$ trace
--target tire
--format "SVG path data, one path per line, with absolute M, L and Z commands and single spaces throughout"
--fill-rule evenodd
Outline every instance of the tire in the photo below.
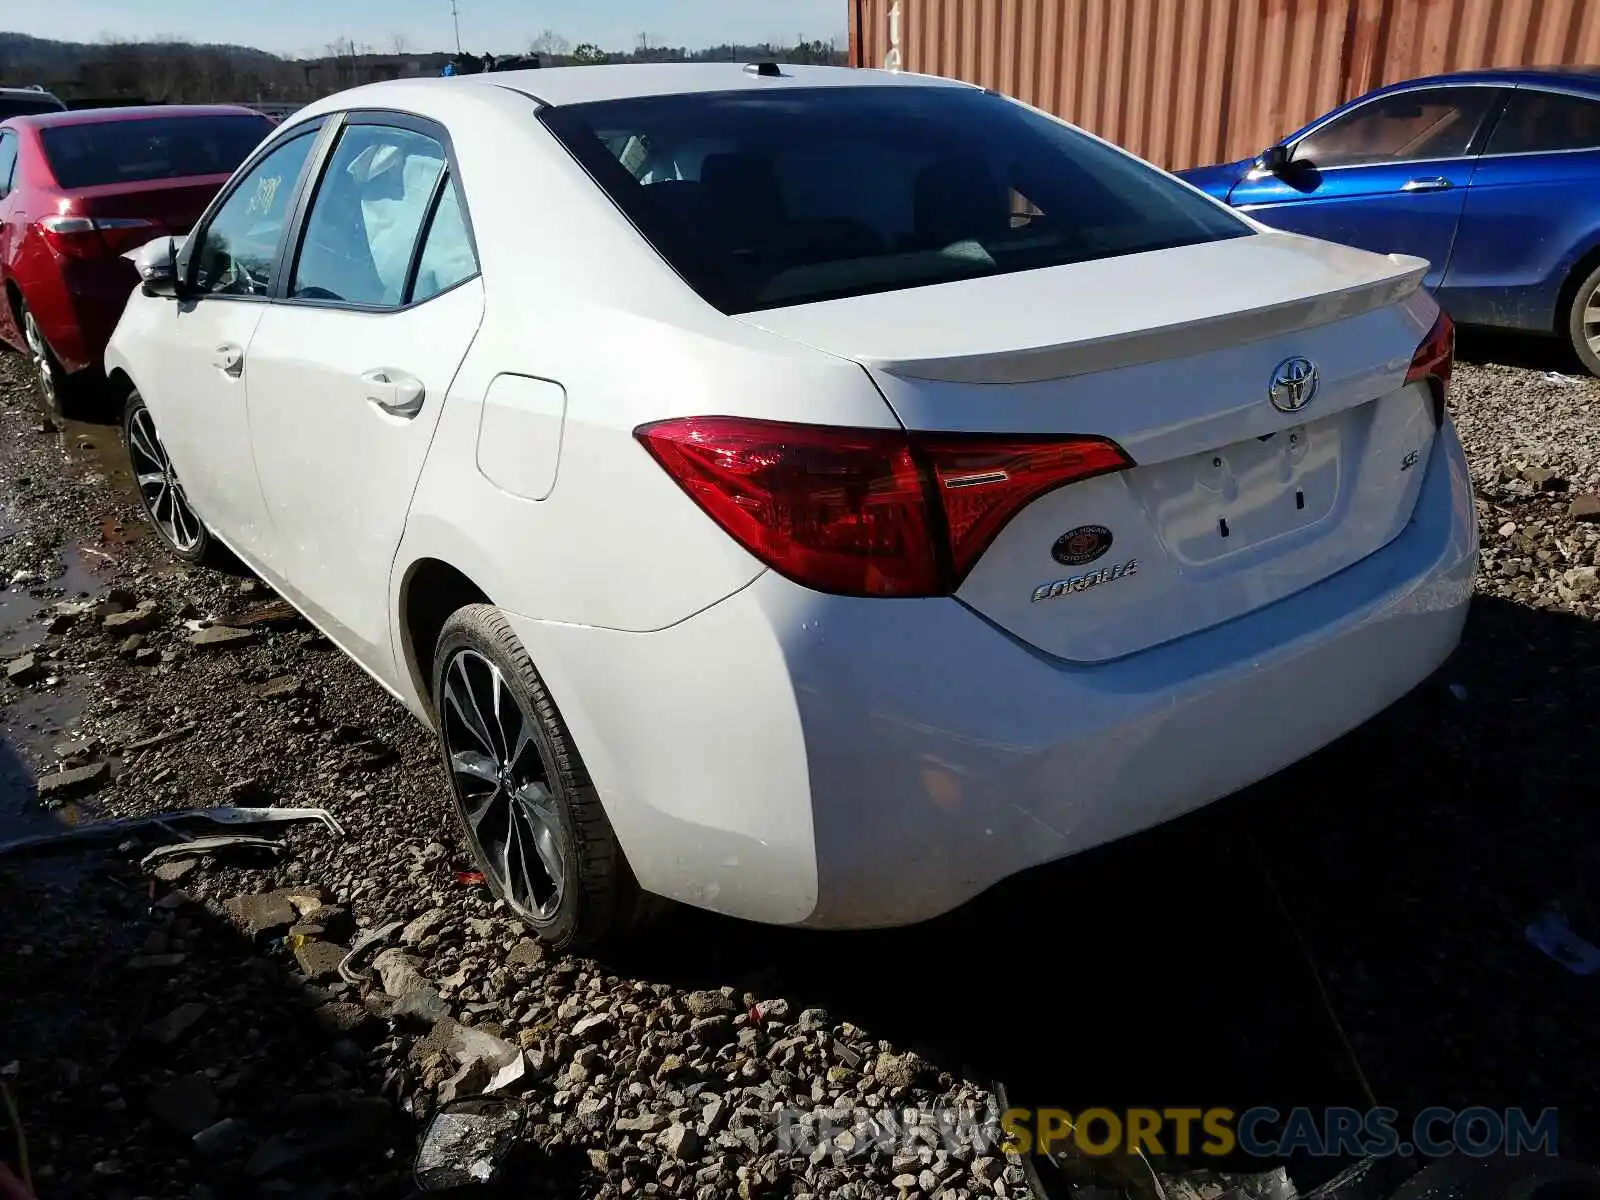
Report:
M 436 724 L 445 768 L 463 830 L 488 885 L 539 939 L 558 950 L 592 948 L 622 935 L 638 921 L 647 908 L 573 740 L 526 651 L 499 610 L 483 603 L 459 609 L 446 621 L 435 648 L 432 679 Z M 513 811 L 520 816 L 518 849 L 511 849 Z
M 65 371 L 48 342 L 26 302 L 19 302 L 18 323 L 23 335 L 25 352 L 31 361 L 35 391 L 46 410 L 52 415 L 69 419 L 77 414 L 79 397 L 83 389 L 80 381 Z
M 228 556 L 190 504 L 155 429 L 154 419 L 136 389 L 129 395 L 124 408 L 122 423 L 124 447 L 128 454 L 130 467 L 145 515 L 171 553 L 180 560 L 195 565 L 217 567 L 226 565 Z
M 1567 313 L 1567 334 L 1570 345 L 1582 366 L 1593 375 L 1600 376 L 1600 266 L 1584 278 L 1575 291 Z

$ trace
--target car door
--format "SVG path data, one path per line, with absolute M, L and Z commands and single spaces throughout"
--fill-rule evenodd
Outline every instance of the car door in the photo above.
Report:
M 15 132 L 0 128 L 0 300 L 5 299 L 4 284 L 8 277 L 8 269 L 19 240 L 16 216 L 15 179 L 18 169 L 19 142 Z M 0 341 L 20 346 L 21 334 L 16 325 L 15 316 L 9 303 L 0 303 Z
M 185 244 L 179 268 L 185 283 L 181 300 L 145 299 L 129 317 L 138 332 L 126 341 L 136 349 L 135 379 L 192 506 L 217 536 L 269 578 L 277 573 L 272 534 L 256 478 L 246 403 L 245 356 L 277 278 L 290 215 L 319 134 L 308 127 L 270 145 L 236 175 Z
M 1567 313 L 1557 310 L 1568 272 L 1600 239 L 1600 97 L 1525 86 L 1512 93 L 1479 158 L 1468 191 L 1455 250 L 1439 296 L 1458 321 L 1544 331 L 1563 328 Z
M 265 311 L 248 355 L 250 417 L 263 496 L 284 553 L 288 592 L 345 648 L 384 680 L 396 677 L 387 607 L 390 572 L 418 477 L 448 389 L 479 327 L 485 302 L 464 197 L 445 131 L 431 121 L 382 113 L 351 115 L 343 122 L 300 222 L 298 251 L 285 278 L 282 300 Z
M 1429 259 L 1428 287 L 1437 286 L 1447 268 L 1482 131 L 1502 91 L 1496 87 L 1460 85 L 1422 88 L 1384 94 L 1335 115 L 1302 135 L 1289 149 L 1289 163 L 1277 173 L 1252 169 L 1233 189 L 1229 202 L 1269 225 L 1382 253 L 1401 252 Z

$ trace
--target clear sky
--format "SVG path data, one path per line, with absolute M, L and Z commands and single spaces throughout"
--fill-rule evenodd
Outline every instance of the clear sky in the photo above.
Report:
M 330 42 L 352 38 L 384 53 L 394 50 L 397 37 L 407 50 L 454 50 L 450 0 L 269 0 L 265 3 L 243 3 L 239 0 L 4 0 L 0 28 L 62 40 L 98 40 L 103 34 L 144 40 L 168 36 L 190 41 L 238 43 L 290 54 L 323 53 Z M 641 33 L 650 34 L 652 43 L 693 48 L 724 42 L 792 41 L 800 33 L 811 39 L 845 38 L 849 0 L 458 0 L 463 48 L 471 52 L 516 53 L 547 27 L 576 43 L 590 40 L 610 49 L 634 48 Z

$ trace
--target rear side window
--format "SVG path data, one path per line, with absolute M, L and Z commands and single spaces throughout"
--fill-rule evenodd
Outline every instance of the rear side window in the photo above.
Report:
M 1028 108 L 977 89 L 930 87 L 849 87 L 661 96 L 545 109 L 541 118 L 665 259 L 709 302 L 726 312 L 738 312 L 1125 255 L 1253 233 L 1239 218 L 1129 156 Z
M 1491 136 L 1485 152 L 1489 154 L 1527 153 L 1600 148 L 1600 101 L 1573 96 L 1519 88 L 1512 93 L 1504 111 Z
M 1367 103 L 1313 131 L 1297 144 L 1292 160 L 1321 168 L 1461 157 L 1467 155 L 1470 144 L 1498 91 L 1490 87 L 1460 87 L 1456 88 L 1432 88 L 1390 95 Z
M 13 186 L 18 156 L 18 142 L 15 134 L 0 129 L 0 198 L 6 196 Z
M 413 254 L 446 165 L 445 148 L 433 138 L 407 129 L 358 123 L 343 130 L 312 203 L 290 295 L 297 298 L 335 301 L 366 306 L 399 307 L 404 301 Z
M 59 185 L 68 189 L 186 177 L 231 174 L 275 127 L 265 116 L 230 115 L 135 119 L 46 128 L 40 134 L 44 150 Z
M 441 293 L 476 275 L 479 269 L 453 177 L 446 184 L 424 242 L 411 298 L 412 302 L 421 302 Z
M 44 114 L 65 111 L 65 106 L 56 98 L 47 94 L 31 95 L 11 95 L 0 95 L 0 120 L 5 120 L 16 116 Z

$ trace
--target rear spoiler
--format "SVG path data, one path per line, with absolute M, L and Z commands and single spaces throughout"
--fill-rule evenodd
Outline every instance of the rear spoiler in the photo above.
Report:
M 1200 354 L 1223 346 L 1275 337 L 1345 319 L 1394 304 L 1417 292 L 1430 266 L 1426 259 L 1392 253 L 1384 256 L 1398 268 L 1396 273 L 1309 298 L 1289 300 L 1188 322 L 1090 339 L 974 355 L 916 359 L 856 358 L 866 368 L 903 378 L 969 384 L 1020 384 L 1119 369 L 1127 366 Z

